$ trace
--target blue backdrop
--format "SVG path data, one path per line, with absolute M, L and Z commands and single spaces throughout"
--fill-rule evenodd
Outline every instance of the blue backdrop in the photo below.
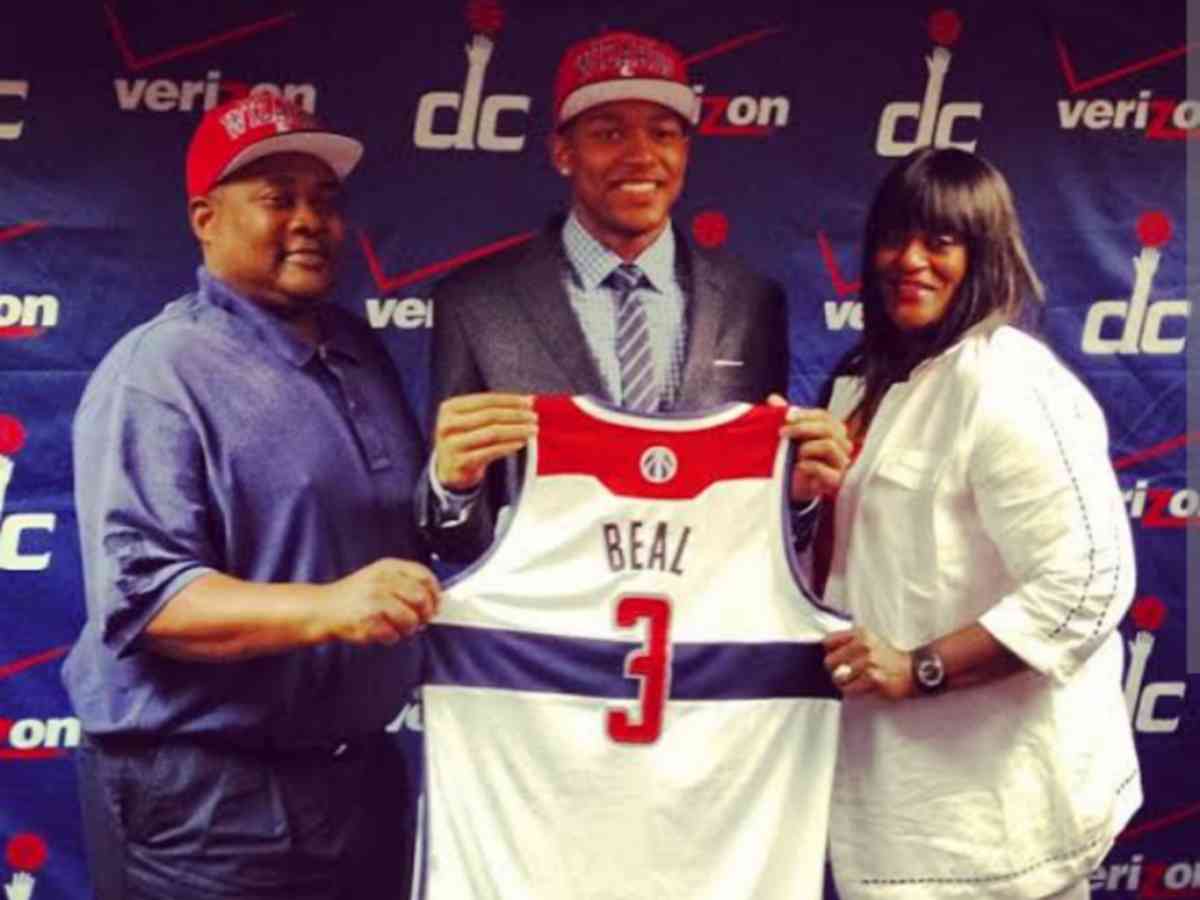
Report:
M 1093 389 L 1109 417 L 1114 462 L 1126 491 L 1139 559 L 1138 597 L 1123 630 L 1130 650 L 1126 692 L 1143 766 L 1147 803 L 1092 880 L 1098 897 L 1200 897 L 1200 683 L 1185 671 L 1186 529 L 1200 522 L 1200 494 L 1184 482 L 1190 434 L 1186 414 L 1186 148 L 1200 133 L 1200 98 L 1187 97 L 1186 3 L 961 0 L 945 7 L 914 0 L 804 4 L 779 0 L 582 4 L 505 0 L 415 4 L 248 0 L 164 4 L 148 0 L 39 0 L 0 11 L 0 849 L 0 885 L 22 870 L 35 876 L 32 900 L 87 896 L 70 755 L 79 735 L 58 677 L 59 662 L 82 622 L 83 604 L 72 483 L 68 427 L 86 377 L 114 340 L 190 286 L 198 256 L 186 224 L 182 164 L 186 143 L 203 109 L 255 86 L 270 85 L 367 142 L 367 156 L 351 182 L 351 231 L 337 300 L 379 329 L 405 376 L 410 402 L 424 415 L 432 283 L 458 264 L 528 237 L 567 196 L 545 153 L 553 72 L 564 45 L 606 27 L 639 29 L 668 38 L 686 52 L 705 106 L 677 219 L 701 244 L 724 245 L 786 286 L 790 301 L 793 400 L 810 401 L 831 364 L 853 341 L 860 322 L 858 238 L 870 193 L 894 158 L 928 142 L 976 149 L 997 163 L 1012 181 L 1036 265 L 1048 286 L 1047 338 Z M 420 739 L 416 708 L 397 713 L 396 733 L 414 747 Z M 487 60 L 467 67 L 469 43 Z

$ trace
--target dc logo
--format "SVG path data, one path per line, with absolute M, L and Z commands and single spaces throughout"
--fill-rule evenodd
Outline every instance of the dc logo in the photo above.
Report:
M 642 476 L 651 483 L 660 484 L 670 481 L 678 471 L 678 461 L 673 451 L 664 446 L 654 446 L 649 448 L 642 454 L 639 465 Z

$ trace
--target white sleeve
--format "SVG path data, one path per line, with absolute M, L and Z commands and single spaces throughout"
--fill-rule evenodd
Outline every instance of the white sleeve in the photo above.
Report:
M 1056 361 L 1046 357 L 1033 372 L 992 373 L 984 380 L 976 445 L 970 457 L 968 476 L 984 529 L 994 543 L 1017 585 L 982 616 L 979 623 L 1032 668 L 1058 680 L 1067 680 L 1114 629 L 1127 610 L 1134 590 L 1135 568 L 1128 518 L 1108 455 L 1107 429 L 1101 410 L 1084 387 Z

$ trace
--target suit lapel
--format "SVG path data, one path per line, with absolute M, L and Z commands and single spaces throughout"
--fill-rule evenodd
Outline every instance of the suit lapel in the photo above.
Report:
M 681 233 L 677 232 L 677 258 L 679 262 L 679 276 L 687 297 L 688 340 L 682 380 L 676 406 L 680 408 L 694 408 L 701 405 L 705 389 L 709 381 L 717 343 L 719 324 L 722 320 L 721 306 L 725 301 L 718 271 L 707 258 L 693 249 Z
M 607 397 L 607 390 L 596 366 L 579 322 L 562 283 L 563 267 L 567 264 L 563 256 L 559 225 L 550 227 L 532 246 L 525 261 L 514 273 L 516 289 L 532 328 L 545 349 L 547 358 L 555 365 L 569 384 L 572 392 Z

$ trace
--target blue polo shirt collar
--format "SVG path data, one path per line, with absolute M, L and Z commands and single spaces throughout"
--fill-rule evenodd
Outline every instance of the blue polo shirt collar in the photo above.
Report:
M 284 321 L 215 276 L 202 265 L 197 269 L 198 293 L 200 301 L 222 310 L 231 315 L 231 324 L 247 330 L 280 357 L 298 368 L 307 365 L 318 351 L 317 347 L 300 338 Z M 360 362 L 359 355 L 334 318 L 324 314 L 324 308 L 318 308 L 318 320 L 326 353 L 333 352 L 355 363 Z

